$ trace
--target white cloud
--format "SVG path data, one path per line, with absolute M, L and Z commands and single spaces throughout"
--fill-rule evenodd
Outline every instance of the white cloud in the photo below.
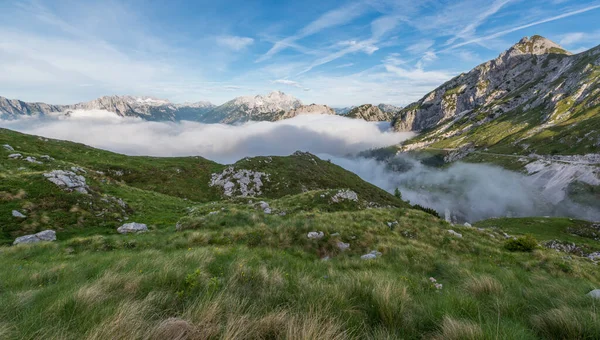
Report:
M 412 54 L 420 54 L 425 52 L 431 48 L 434 44 L 433 40 L 426 39 L 411 45 L 406 48 L 406 52 L 407 51 Z
M 70 140 L 113 151 L 131 155 L 174 156 L 186 156 L 199 155 L 219 162 L 230 163 L 247 156 L 270 155 L 288 155 L 298 150 L 341 156 L 352 154 L 368 149 L 396 144 L 414 135 L 410 133 L 396 133 L 383 128 L 381 124 L 360 120 L 328 115 L 302 115 L 295 118 L 277 122 L 252 122 L 237 126 L 218 124 L 203 124 L 192 122 L 173 123 L 144 121 L 140 119 L 122 118 L 105 111 L 76 111 L 67 119 L 28 119 L 12 121 L 0 121 L 0 126 L 27 133 L 53 138 Z
M 478 15 L 476 16 L 474 21 L 470 23 L 466 26 L 458 33 L 452 38 L 447 41 L 446 44 L 450 44 L 454 43 L 458 39 L 463 39 L 463 40 L 471 38 L 474 34 L 477 28 L 485 22 L 487 21 L 487 19 L 495 14 L 502 8 L 513 0 L 495 0 L 492 4 L 487 10 L 483 11 Z
M 254 39 L 249 37 L 232 36 L 229 35 L 225 36 L 220 36 L 215 39 L 218 45 L 235 51 L 239 51 L 244 49 L 248 47 L 254 43 Z
M 302 88 L 301 84 L 295 81 L 284 79 L 279 79 L 272 81 L 272 83 L 285 85 L 294 87 L 298 88 Z
M 342 25 L 350 22 L 364 14 L 366 7 L 363 3 L 358 2 L 329 11 L 325 13 L 318 18 L 307 25 L 294 35 L 282 39 L 274 44 L 269 51 L 256 60 L 258 62 L 265 61 L 290 46 L 298 40 L 315 34 L 325 29 Z

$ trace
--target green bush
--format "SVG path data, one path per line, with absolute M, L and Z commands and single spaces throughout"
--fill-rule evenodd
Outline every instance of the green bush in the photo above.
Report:
M 531 235 L 525 235 L 514 239 L 510 239 L 505 242 L 504 246 L 507 250 L 515 252 L 517 251 L 526 252 L 530 252 L 534 250 L 534 249 L 538 247 L 538 241 Z
M 411 207 L 414 209 L 415 209 L 423 211 L 438 218 L 441 218 L 437 211 L 431 208 L 421 206 L 421 205 L 416 204 Z

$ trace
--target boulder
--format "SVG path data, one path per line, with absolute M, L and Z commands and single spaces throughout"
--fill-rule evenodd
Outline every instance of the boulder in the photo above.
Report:
M 19 153 L 14 153 L 16 154 L 11 154 L 7 157 L 10 159 L 18 159 L 22 158 L 22 155 Z
M 46 161 L 52 161 L 56 160 L 48 155 L 43 155 L 41 156 L 40 157 L 40 158 Z
M 345 250 L 349 249 L 350 245 L 349 243 L 339 242 L 337 242 L 337 246 L 341 251 L 345 251 Z
M 591 291 L 587 294 L 587 295 L 591 297 L 596 299 L 600 299 L 600 289 L 595 289 Z
M 357 193 L 351 190 L 345 189 L 347 190 L 341 190 L 336 193 L 331 199 L 334 203 L 338 203 L 346 200 L 358 202 L 358 198 Z
M 39 161 L 34 157 L 29 156 L 24 159 L 24 160 L 31 163 L 38 164 L 43 164 L 43 163 Z
M 4 144 L 3 146 L 6 150 L 10 151 L 14 151 L 14 148 L 11 146 L 7 144 Z
M 361 259 L 366 260 L 375 259 L 378 257 L 382 255 L 382 253 L 374 250 L 369 253 L 361 256 Z
M 116 230 L 118 231 L 116 232 L 123 234 L 132 233 L 136 233 L 147 232 L 148 230 L 147 225 L 145 224 L 133 222 L 132 223 L 128 223 L 124 224 Z
M 56 235 L 55 231 L 51 230 L 46 230 L 35 234 L 22 236 L 17 238 L 13 243 L 13 245 L 20 244 L 35 243 L 45 241 L 43 242 L 55 241 L 56 239 Z
M 310 239 L 320 239 L 324 237 L 324 233 L 320 231 L 319 231 L 308 232 L 307 237 Z
M 12 212 L 12 216 L 18 218 L 26 218 L 26 216 L 20 212 L 16 210 L 13 210 Z
M 459 233 L 454 231 L 455 230 L 448 230 L 448 232 L 452 235 L 457 237 L 462 238 L 462 234 Z
M 472 228 L 472 225 L 470 223 L 466 222 L 464 224 L 465 227 Z

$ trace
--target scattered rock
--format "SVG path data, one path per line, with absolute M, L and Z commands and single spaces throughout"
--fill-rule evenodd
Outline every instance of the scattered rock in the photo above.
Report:
M 11 154 L 7 157 L 10 159 L 18 159 L 22 158 L 22 155 L 19 153 L 14 153 L 16 154 Z
M 211 211 L 213 212 L 210 212 L 209 211 L 208 216 L 215 215 L 219 213 L 219 211 Z
M 501 234 L 507 239 L 511 238 L 511 236 L 504 232 Z
M 472 228 L 472 225 L 470 223 L 466 222 L 464 224 L 465 227 Z
M 349 249 L 350 245 L 349 243 L 339 242 L 337 242 L 337 246 L 341 251 L 345 251 L 345 250 Z
M 600 289 L 595 289 L 593 290 L 586 294 L 589 296 L 596 299 L 600 299 Z
M 3 146 L 6 150 L 11 151 L 15 151 L 13 147 L 7 144 L 4 144 Z
M 18 218 L 26 218 L 26 216 L 20 212 L 16 210 L 13 210 L 12 212 L 12 216 Z
M 124 224 L 116 230 L 118 231 L 116 232 L 123 234 L 132 233 L 136 233 L 147 232 L 148 230 L 147 226 L 148 225 L 139 223 L 133 222 L 132 223 L 128 223 Z
M 448 230 L 448 232 L 452 235 L 457 237 L 462 238 L 463 235 L 459 233 L 454 231 L 455 230 Z
M 340 233 L 337 232 L 330 235 L 333 237 L 341 236 L 340 235 Z
M 48 173 L 44 173 L 44 176 L 50 181 L 60 187 L 68 191 L 76 191 L 82 193 L 87 194 L 89 189 L 86 183 L 86 179 L 82 176 L 70 171 L 55 170 Z
M 361 256 L 361 259 L 366 260 L 372 259 L 376 259 L 378 257 L 382 255 L 382 253 L 374 250 L 369 253 Z
M 55 231 L 51 230 L 46 230 L 35 234 L 22 236 L 17 238 L 13 243 L 13 245 L 20 244 L 35 243 L 45 241 L 55 241 L 56 239 L 56 235 Z
M 282 211 L 278 214 L 281 216 L 286 216 L 286 212 L 284 211 Z
M 43 163 L 35 159 L 37 158 L 29 156 L 24 159 L 24 160 L 31 163 L 38 164 L 43 164 Z
M 319 231 L 308 232 L 307 237 L 310 239 L 322 239 L 324 237 L 324 233 L 320 231 Z
M 355 191 L 350 190 L 346 189 L 344 190 L 339 190 L 331 199 L 334 203 L 338 203 L 342 201 L 347 200 L 358 202 L 358 196 Z
M 399 224 L 398 221 L 393 221 L 391 222 L 387 222 L 388 227 L 391 229 L 392 229 Z
M 181 231 L 183 226 L 182 225 L 180 222 L 177 222 L 175 228 L 176 226 L 176 230 L 178 231 Z
M 213 173 L 210 180 L 209 187 L 218 186 L 223 188 L 223 194 L 230 197 L 236 195 L 244 197 L 249 196 L 256 196 L 262 194 L 263 181 L 262 183 L 263 177 L 267 182 L 269 179 L 269 175 L 262 172 L 255 172 L 251 170 L 242 169 L 237 171 L 231 166 L 219 173 Z
M 43 155 L 41 156 L 40 157 L 40 158 L 46 161 L 52 161 L 56 160 L 48 155 Z

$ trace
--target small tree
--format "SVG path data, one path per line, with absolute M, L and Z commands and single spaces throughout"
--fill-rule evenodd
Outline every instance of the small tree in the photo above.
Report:
M 395 196 L 400 199 L 402 199 L 402 195 L 399 189 L 400 188 L 396 188 L 394 192 L 394 196 Z

